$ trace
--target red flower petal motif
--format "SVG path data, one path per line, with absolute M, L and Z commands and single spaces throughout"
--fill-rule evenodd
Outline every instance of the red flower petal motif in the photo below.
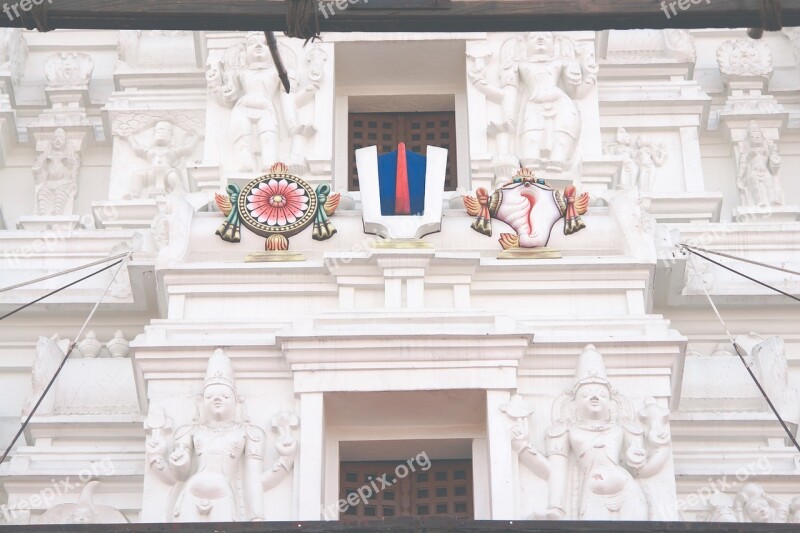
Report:
M 251 191 L 247 198 L 247 208 L 253 217 L 257 219 L 259 223 L 265 223 L 271 226 L 282 226 L 293 223 L 308 210 L 309 199 L 304 190 L 299 188 L 296 183 L 285 180 L 271 179 L 261 183 Z

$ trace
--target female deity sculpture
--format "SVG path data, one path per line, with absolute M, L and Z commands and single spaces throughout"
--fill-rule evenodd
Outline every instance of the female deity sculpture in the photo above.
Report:
M 540 168 L 553 172 L 561 172 L 569 168 L 581 134 L 581 116 L 574 99 L 584 97 L 595 83 L 598 70 L 591 44 L 578 45 L 569 39 L 550 32 L 536 32 L 517 36 L 506 41 L 501 48 L 501 89 L 488 87 L 481 71 L 470 70 L 470 75 L 477 88 L 502 105 L 504 122 L 499 126 L 516 129 L 516 152 L 521 167 Z
M 580 356 L 575 386 L 554 402 L 554 423 L 546 433 L 546 454 L 541 454 L 531 445 L 527 423 L 519 423 L 512 429 L 513 445 L 521 461 L 539 477 L 548 480 L 549 498 L 547 511 L 533 513 L 537 518 L 560 519 L 569 516 L 581 520 L 650 520 L 652 502 L 635 478 L 647 478 L 658 474 L 666 465 L 670 455 L 670 439 L 667 420 L 668 411 L 651 400 L 639 414 L 639 423 L 635 423 L 629 402 L 612 388 L 606 376 L 602 355 L 591 345 L 587 345 Z M 571 474 L 571 463 L 579 470 L 575 476 Z
M 69 143 L 65 129 L 59 128 L 54 131 L 52 140 L 45 141 L 44 148 L 37 157 L 32 170 L 36 185 L 35 191 L 37 208 L 37 215 L 44 216 L 72 215 L 73 203 L 78 191 L 78 176 L 81 165 L 80 153 Z
M 662 167 L 667 159 L 667 153 L 665 143 L 657 143 L 647 135 L 642 135 L 637 138 L 634 158 L 638 169 L 634 185 L 638 185 L 640 191 L 645 192 L 650 192 L 653 188 L 655 184 L 657 171 L 658 167 Z
M 756 122 L 752 121 L 747 128 L 747 138 L 739 143 L 739 163 L 737 179 L 737 186 L 740 190 L 742 205 L 749 207 L 761 207 L 782 206 L 784 202 L 783 193 L 778 178 L 778 174 L 781 164 L 781 158 L 777 148 L 773 142 L 765 138 L 763 132 Z
M 237 171 L 249 173 L 255 171 L 267 172 L 271 166 L 279 160 L 280 137 L 307 137 L 314 133 L 313 126 L 300 124 L 298 119 L 296 95 L 300 95 L 301 105 L 309 99 L 308 90 L 286 94 L 281 88 L 281 83 L 268 51 L 264 32 L 250 32 L 247 36 L 244 44 L 232 47 L 225 54 L 222 62 L 210 62 L 206 75 L 210 94 L 221 104 L 232 108 L 226 137 L 232 146 Z M 294 152 L 299 140 L 293 143 L 291 155 L 282 158 L 292 167 L 305 164 L 303 155 Z M 294 54 L 283 46 L 284 57 L 292 79 L 296 80 L 294 70 Z
M 266 438 L 265 432 L 259 427 L 246 422 L 237 409 L 240 400 L 236 393 L 230 359 L 218 348 L 209 360 L 202 398 L 202 416 L 196 423 L 178 428 L 174 436 L 174 444 L 170 450 L 164 430 L 165 423 L 148 421 L 147 425 L 151 430 L 147 440 L 147 459 L 153 474 L 167 485 L 176 485 L 177 494 L 172 513 L 176 522 L 223 522 L 264 520 L 263 493 L 278 484 L 292 469 L 298 445 L 291 433 L 291 426 L 297 426 L 296 418 L 288 415 L 280 417 L 273 425 L 278 426 L 281 433 L 275 446 L 280 457 L 266 472 L 263 467 Z

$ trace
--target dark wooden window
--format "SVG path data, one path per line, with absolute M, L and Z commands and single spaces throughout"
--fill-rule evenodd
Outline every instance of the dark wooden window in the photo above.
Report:
M 348 139 L 349 169 L 348 190 L 359 190 L 357 169 L 355 159 L 355 150 L 367 146 L 376 145 L 379 155 L 396 150 L 398 142 L 406 142 L 406 149 L 426 155 L 427 145 L 437 146 L 448 149 L 448 158 L 445 182 L 445 190 L 451 191 L 456 189 L 457 185 L 455 118 L 455 112 L 431 112 L 429 113 L 353 113 L 349 115 Z
M 368 487 L 374 492 L 365 504 L 359 496 L 358 503 L 339 515 L 340 521 L 355 521 L 393 517 L 436 516 L 471 520 L 474 516 L 471 460 L 444 460 L 432 461 L 430 469 L 423 473 L 417 463 L 412 463 L 416 471 L 401 479 L 396 479 L 395 470 L 399 464 L 408 465 L 404 460 L 371 462 L 340 462 L 340 499 L 346 499 L 349 494 L 357 494 L 362 487 Z M 387 473 L 385 479 L 392 484 L 384 489 L 378 478 Z M 372 488 L 372 481 L 381 490 L 375 492 Z

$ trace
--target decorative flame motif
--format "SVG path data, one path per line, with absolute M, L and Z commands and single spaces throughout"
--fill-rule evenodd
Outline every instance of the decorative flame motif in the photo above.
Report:
M 283 179 L 271 179 L 258 185 L 247 198 L 247 208 L 251 214 L 258 222 L 273 226 L 295 223 L 309 208 L 309 199 L 304 190 L 298 188 L 297 184 Z

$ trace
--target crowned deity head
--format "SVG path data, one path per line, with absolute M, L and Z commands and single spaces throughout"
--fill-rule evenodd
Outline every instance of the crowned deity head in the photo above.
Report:
M 246 60 L 248 64 L 257 63 L 262 63 L 268 61 L 269 57 L 265 34 L 262 32 L 249 32 L 245 40 Z
M 209 359 L 203 393 L 203 411 L 206 422 L 221 422 L 232 421 L 236 419 L 237 398 L 231 361 L 222 349 L 217 349 Z
M 759 146 L 763 145 L 765 141 L 763 133 L 761 129 L 755 121 L 751 121 L 747 127 L 747 137 L 749 142 L 751 146 Z
M 54 131 L 52 145 L 55 149 L 60 150 L 64 148 L 66 144 L 67 139 L 67 135 L 64 129 L 59 128 Z
M 576 414 L 581 420 L 609 421 L 611 417 L 612 388 L 607 378 L 602 356 L 593 345 L 587 345 L 583 350 L 580 356 L 576 373 L 576 382 L 572 390 L 572 398 L 576 408 Z
M 616 142 L 623 145 L 627 146 L 631 144 L 631 139 L 630 135 L 624 127 L 617 128 L 616 137 Z
M 555 35 L 551 32 L 531 32 L 527 34 L 527 48 L 528 56 L 542 56 L 551 57 L 555 55 Z

